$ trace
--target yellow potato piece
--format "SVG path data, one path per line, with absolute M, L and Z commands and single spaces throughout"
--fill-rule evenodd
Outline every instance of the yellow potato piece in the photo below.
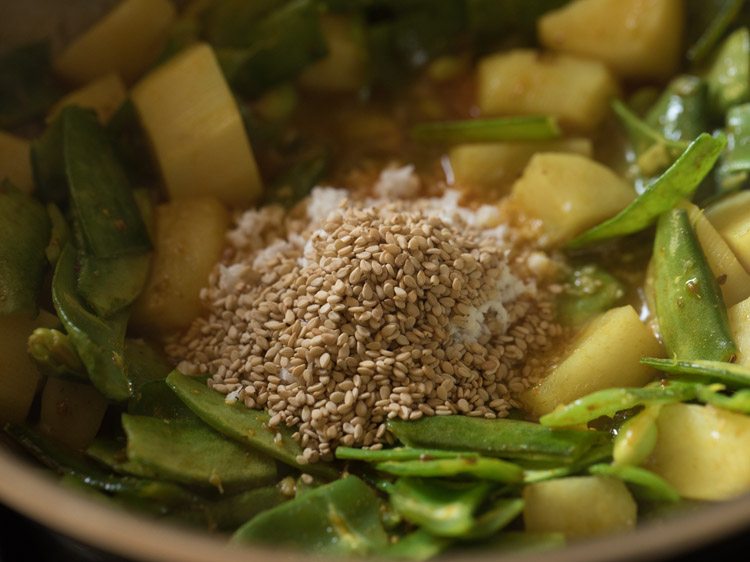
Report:
M 542 152 L 570 152 L 590 157 L 593 152 L 591 140 L 584 138 L 571 138 L 551 141 L 528 141 L 464 144 L 451 148 L 449 156 L 456 187 L 469 197 L 489 201 L 493 201 L 508 194 L 513 183 L 519 178 L 530 159 L 534 154 Z
M 42 392 L 39 428 L 50 437 L 75 449 L 84 449 L 91 443 L 98 432 L 109 402 L 91 385 L 49 377 Z
M 225 236 L 230 220 L 229 213 L 216 198 L 179 199 L 158 207 L 156 213 L 156 228 L 151 271 L 145 289 L 134 305 L 130 325 L 140 331 L 162 336 L 187 327 L 203 310 L 199 295 L 202 288 L 208 285 L 209 274 L 219 260 L 225 244 Z
M 249 206 L 257 200 L 262 190 L 261 180 L 251 146 L 236 102 L 227 84 L 211 47 L 206 44 L 198 44 L 181 53 L 149 74 L 133 88 L 131 97 L 154 150 L 170 199 L 203 196 L 215 196 L 228 205 Z
M 705 214 L 709 221 L 726 241 L 746 271 L 750 271 L 750 191 L 742 191 L 723 199 L 712 205 L 705 210 Z
M 650 381 L 655 371 L 639 362 L 643 356 L 657 357 L 662 356 L 662 348 L 651 331 L 641 320 L 633 307 L 627 305 L 609 310 L 589 323 L 574 340 L 567 351 L 539 384 L 524 393 L 521 399 L 534 415 L 541 416 L 554 410 L 557 406 L 567 404 L 590 393 L 612 387 L 639 387 Z
M 60 112 L 64 107 L 74 105 L 95 110 L 101 123 L 105 125 L 126 100 L 127 96 L 126 86 L 117 74 L 110 73 L 67 95 L 53 106 L 48 113 L 47 122 L 51 122 Z
M 42 310 L 35 320 L 24 314 L 0 316 L 0 385 L 0 424 L 7 422 L 21 423 L 25 420 L 31 405 L 39 383 L 39 374 L 37 368 L 29 357 L 27 351 L 27 341 L 33 330 L 39 327 L 53 327 L 58 325 L 56 317 Z
M 538 33 L 540 41 L 547 48 L 601 61 L 620 77 L 641 80 L 667 78 L 677 71 L 680 61 L 684 21 L 683 0 L 576 0 L 559 9 L 547 13 L 538 20 Z
M 737 354 L 736 361 L 738 364 L 750 367 L 750 297 L 728 308 L 728 316 L 733 338 L 737 347 Z
M 589 133 L 598 126 L 608 111 L 610 100 L 617 95 L 618 85 L 608 68 L 600 62 L 562 54 L 546 53 L 525 49 L 518 49 L 486 57 L 478 64 L 478 102 L 483 115 L 551 115 L 557 117 L 564 127 Z
M 77 85 L 83 85 L 109 73 L 115 72 L 128 83 L 132 83 L 154 62 L 166 43 L 168 31 L 176 16 L 175 8 L 169 0 L 125 0 L 120 3 L 108 14 L 70 44 L 54 61 L 54 66 L 58 74 L 67 81 Z
M 563 533 L 569 538 L 580 538 L 634 529 L 637 516 L 637 506 L 626 486 L 620 480 L 598 476 L 583 476 L 563 478 L 531 484 L 524 487 L 523 496 L 525 503 L 523 516 L 526 531 L 531 532 L 552 533 L 556 532 Z
M 681 404 L 663 406 L 657 421 L 658 438 L 653 453 L 644 465 L 668 481 L 683 497 L 700 500 L 719 500 L 729 498 L 750 490 L 750 417 L 709 406 Z
M 0 181 L 7 179 L 17 187 L 27 193 L 31 193 L 34 189 L 33 175 L 30 156 L 30 145 L 29 141 L 13 135 L 0 131 Z
M 607 167 L 588 158 L 574 154 L 552 153 L 538 153 L 533 156 L 526 167 L 521 178 L 512 187 L 512 197 L 528 214 L 542 220 L 545 232 L 544 243 L 549 246 L 564 244 L 591 227 L 613 216 L 627 206 L 635 197 L 635 192 L 630 184 Z

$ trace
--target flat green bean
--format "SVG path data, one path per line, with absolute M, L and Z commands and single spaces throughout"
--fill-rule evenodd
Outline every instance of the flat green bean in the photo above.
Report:
M 388 558 L 421 562 L 432 558 L 438 555 L 450 546 L 452 540 L 445 537 L 437 537 L 422 529 L 418 529 L 400 538 L 391 544 L 383 551 L 379 553 Z
M 688 360 L 653 358 L 646 357 L 641 359 L 641 363 L 648 365 L 671 375 L 678 380 L 702 383 L 719 383 L 730 389 L 750 388 L 750 369 L 738 364 L 721 361 L 713 361 L 698 359 Z
M 722 156 L 721 163 L 718 170 L 718 179 L 721 192 L 727 192 L 742 188 L 747 182 L 750 172 L 750 104 L 746 103 L 730 108 L 727 113 L 725 129 L 728 141 L 727 148 Z
M 373 450 L 339 446 L 335 452 L 336 459 L 349 460 L 359 460 L 372 463 L 394 461 L 426 460 L 443 459 L 468 458 L 478 458 L 480 454 L 471 452 L 457 451 L 449 451 L 438 449 L 425 449 L 406 447 L 400 447 L 385 449 Z
M 27 347 L 30 356 L 42 373 L 48 376 L 65 378 L 82 381 L 88 381 L 88 376 L 85 368 L 67 335 L 57 330 L 48 328 L 36 328 L 29 337 Z
M 629 465 L 636 466 L 641 464 L 652 452 L 656 444 L 658 435 L 656 422 L 662 405 L 657 404 L 647 406 L 641 411 L 624 422 L 618 430 L 613 442 L 613 464 L 617 466 Z
M 375 465 L 377 470 L 398 476 L 425 477 L 467 477 L 505 483 L 517 483 L 523 479 L 523 469 L 516 465 L 499 459 L 478 457 L 479 458 L 455 458 L 449 459 L 392 461 L 382 462 Z
M 615 477 L 632 486 L 637 497 L 652 501 L 671 502 L 676 502 L 680 500 L 680 495 L 671 485 L 662 478 L 654 473 L 641 467 L 634 466 L 618 465 L 598 464 L 589 468 L 589 473 L 594 475 Z
M 476 517 L 473 527 L 464 535 L 458 538 L 466 541 L 482 539 L 495 535 L 502 529 L 508 525 L 522 513 L 524 508 L 524 500 L 520 498 L 502 498 L 497 500 L 483 513 Z
M 747 28 L 743 27 L 736 30 L 725 39 L 719 48 L 706 75 L 708 84 L 709 98 L 713 111 L 718 115 L 722 115 L 733 106 L 750 100 L 750 32 Z

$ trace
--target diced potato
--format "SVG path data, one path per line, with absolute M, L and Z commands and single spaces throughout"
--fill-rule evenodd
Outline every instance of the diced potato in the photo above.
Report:
M 719 500 L 728 498 L 750 490 L 750 417 L 709 406 L 682 404 L 672 404 L 663 407 L 657 421 L 658 436 L 656 445 L 650 458 L 646 461 L 645 466 L 663 477 L 684 497 L 699 500 Z
M 215 196 L 228 205 L 249 206 L 260 196 L 262 189 L 261 180 L 253 152 L 239 110 L 211 48 L 206 44 L 198 44 L 184 51 L 152 72 L 133 88 L 131 96 L 156 155 L 167 190 L 172 199 L 202 196 Z
M 615 387 L 639 387 L 649 382 L 654 374 L 652 369 L 639 363 L 642 356 L 658 357 L 663 355 L 661 346 L 647 326 L 643 324 L 634 308 L 628 305 L 612 309 L 590 322 L 574 340 L 568 350 L 539 384 L 523 394 L 522 400 L 534 415 L 541 416 L 552 411 L 559 405 L 566 404 L 595 391 Z
M 521 175 L 530 158 L 535 154 L 541 152 L 570 152 L 590 157 L 593 151 L 591 140 L 584 138 L 570 138 L 560 140 L 548 141 L 508 142 L 465 144 L 457 145 L 450 150 L 449 157 L 455 180 L 456 187 L 469 197 L 489 201 L 493 201 L 507 195 L 512 185 Z
M 54 66 L 59 75 L 73 84 L 83 85 L 109 73 L 116 73 L 129 83 L 133 82 L 154 62 L 166 43 L 168 31 L 176 16 L 175 10 L 170 0 L 123 0 L 112 11 L 69 45 L 54 61 Z
M 66 106 L 74 105 L 95 110 L 101 123 L 106 124 L 112 116 L 126 100 L 127 94 L 124 83 L 117 74 L 110 73 L 67 95 L 53 106 L 48 113 L 47 122 L 51 122 L 60 112 Z
M 706 209 L 705 214 L 708 219 L 725 240 L 745 269 L 750 272 L 750 191 L 742 191 L 738 193 L 723 199 Z
M 224 206 L 215 198 L 180 199 L 160 206 L 156 210 L 156 229 L 151 270 L 145 289 L 134 305 L 130 324 L 140 331 L 160 335 L 166 335 L 188 326 L 193 319 L 200 315 L 203 309 L 199 296 L 201 288 L 207 286 L 209 274 L 220 258 L 224 245 L 226 231 L 229 226 L 230 218 Z
M 107 400 L 91 385 L 49 377 L 42 393 L 39 427 L 42 431 L 54 439 L 76 449 L 84 449 L 91 443 L 98 432 L 108 404 Z
M 581 155 L 556 153 L 541 153 L 533 156 L 525 169 L 521 178 L 512 186 L 512 197 L 530 215 L 542 220 L 545 234 L 544 243 L 549 246 L 564 244 L 591 227 L 616 214 L 628 205 L 635 197 L 635 192 L 630 184 L 607 167 Z
M 628 530 L 634 528 L 637 517 L 637 506 L 631 494 L 623 482 L 612 478 L 597 476 L 584 476 L 563 478 L 531 484 L 524 487 L 523 496 L 525 503 L 523 516 L 526 531 L 548 533 L 560 532 L 571 538 L 589 537 L 602 534 Z
M 601 62 L 583 59 L 568 55 L 538 52 L 533 50 L 518 49 L 486 57 L 479 62 L 478 73 L 478 100 L 481 111 L 486 115 L 529 115 L 540 114 L 556 116 L 565 127 L 581 131 L 593 131 L 607 114 L 610 99 L 616 96 L 619 87 L 608 68 Z
M 31 193 L 34 188 L 33 174 L 31 165 L 30 152 L 30 143 L 26 140 L 16 136 L 0 131 L 0 181 L 7 178 L 18 188 L 27 193 Z
M 681 205 L 687 210 L 697 237 L 711 269 L 718 281 L 721 288 L 725 304 L 730 307 L 750 296 L 750 276 L 722 236 L 717 231 L 701 210 L 690 202 L 685 202 Z
M 683 0 L 576 0 L 559 9 L 547 13 L 538 20 L 539 37 L 542 44 L 551 49 L 602 61 L 620 77 L 643 80 L 667 78 L 677 71 L 680 61 L 684 20 Z
M 323 59 L 312 64 L 305 69 L 300 76 L 300 84 L 306 89 L 319 92 L 356 92 L 365 85 L 367 77 L 367 53 L 362 32 L 351 18 L 337 15 L 323 15 L 321 19 L 321 26 L 328 50 L 328 55 Z
M 733 338 L 737 347 L 737 354 L 736 361 L 738 364 L 750 367 L 750 298 L 748 298 L 728 308 L 728 316 Z
M 20 423 L 25 420 L 37 389 L 39 381 L 39 374 L 36 367 L 29 357 L 27 351 L 27 340 L 33 330 L 39 327 L 53 327 L 57 325 L 57 318 L 42 310 L 37 318 L 33 319 L 26 315 L 0 316 L 0 392 L 0 425 L 6 422 Z

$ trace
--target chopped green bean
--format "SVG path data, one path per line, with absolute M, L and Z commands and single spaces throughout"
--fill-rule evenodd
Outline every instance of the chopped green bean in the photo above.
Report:
M 623 236 L 637 232 L 651 225 L 661 214 L 675 206 L 680 200 L 690 197 L 704 178 L 710 171 L 726 145 L 726 138 L 722 135 L 715 138 L 705 132 L 696 138 L 673 164 L 627 207 L 615 216 L 585 232 L 570 243 L 569 248 L 577 248 L 606 239 Z
M 517 498 L 502 498 L 497 500 L 483 513 L 477 516 L 473 526 L 467 533 L 460 537 L 460 540 L 474 540 L 486 538 L 494 535 L 504 528 L 520 515 L 523 511 L 524 507 L 524 503 L 523 499 Z
M 733 341 L 726 310 L 720 289 L 693 231 L 686 211 L 682 209 L 673 209 L 662 216 L 659 221 L 654 244 L 654 292 L 656 304 L 655 311 L 660 333 L 668 354 L 680 360 L 698 359 L 724 361 L 731 360 L 738 351 Z
M 425 449 L 406 447 L 400 447 L 380 450 L 354 448 L 339 446 L 335 452 L 336 458 L 346 460 L 359 460 L 372 463 L 395 461 L 427 460 L 442 459 L 469 458 L 478 458 L 480 454 L 471 452 L 457 451 L 449 451 L 438 449 Z
M 74 380 L 87 381 L 88 377 L 84 366 L 66 334 L 54 329 L 46 328 L 36 328 L 28 338 L 28 351 L 31 358 L 37 365 L 41 372 L 47 376 L 66 378 Z
M 426 142 L 451 143 L 546 140 L 559 138 L 562 133 L 555 118 L 547 116 L 516 117 L 423 123 L 415 125 L 411 131 L 411 136 L 414 140 Z
M 618 430 L 613 443 L 613 464 L 617 466 L 630 465 L 640 465 L 652 452 L 656 444 L 658 435 L 656 422 L 661 408 L 661 404 L 647 405 L 643 410 L 624 422 Z
M 747 180 L 750 175 L 750 104 L 742 104 L 730 108 L 726 115 L 726 132 L 728 141 L 727 148 L 723 155 L 718 171 L 720 191 L 726 192 L 738 189 L 747 184 Z
M 128 402 L 127 410 L 129 414 L 136 415 L 149 416 L 168 421 L 171 420 L 200 421 L 195 415 L 174 393 L 164 380 L 154 380 L 140 384 L 137 390 L 134 390 L 132 398 Z
M 603 434 L 593 431 L 555 430 L 533 423 L 519 420 L 505 419 L 490 420 L 463 416 L 435 416 L 412 421 L 389 420 L 388 426 L 391 432 L 403 443 L 411 447 L 421 447 L 474 452 L 486 456 L 525 460 L 546 460 L 568 463 L 573 462 L 603 440 Z
M 115 439 L 106 439 L 101 437 L 97 437 L 86 450 L 87 455 L 117 473 L 150 479 L 157 478 L 157 474 L 152 470 L 140 463 L 128 459 L 125 440 Z
M 625 465 L 616 465 L 598 464 L 589 468 L 589 472 L 594 475 L 615 477 L 632 486 L 637 497 L 653 501 L 672 502 L 676 502 L 680 500 L 680 495 L 671 485 L 662 478 L 654 473 L 641 467 Z
M 708 386 L 702 385 L 698 387 L 697 400 L 701 401 L 712 406 L 739 413 L 746 414 L 750 414 L 750 389 L 742 389 L 729 396 L 721 393 L 722 388 L 721 385 L 710 385 Z
M 698 359 L 692 360 L 649 358 L 641 358 L 641 363 L 645 364 L 672 375 L 677 375 L 673 378 L 692 382 L 707 383 L 719 383 L 731 389 L 750 388 L 750 369 L 741 365 L 720 361 L 711 361 Z
M 433 535 L 421 529 L 419 529 L 399 538 L 396 542 L 389 545 L 381 554 L 389 558 L 401 560 L 409 560 L 419 562 L 433 558 L 449 547 L 451 543 L 450 539 Z
M 137 392 L 141 385 L 153 381 L 164 381 L 173 368 L 171 364 L 164 355 L 153 346 L 144 340 L 136 339 L 126 339 L 125 346 L 125 360 L 128 366 L 128 374 L 133 386 L 135 392 Z
M 233 537 L 233 542 L 248 542 L 269 544 L 275 547 L 296 547 L 317 554 L 336 554 L 363 555 L 379 552 L 387 545 L 387 537 L 379 518 L 378 501 L 372 490 L 356 476 L 348 476 L 312 490 L 299 497 L 259 514 L 238 530 Z
M 708 92 L 706 81 L 698 76 L 688 75 L 680 75 L 670 81 L 659 98 L 651 108 L 645 118 L 646 122 L 657 129 L 666 140 L 670 141 L 685 142 L 695 138 L 703 132 L 709 129 Z
M 750 31 L 743 27 L 735 31 L 726 38 L 718 50 L 706 76 L 709 92 L 709 98 L 713 111 L 718 115 L 723 115 L 733 106 L 750 101 Z
M 66 219 L 58 206 L 53 203 L 48 203 L 46 207 L 47 213 L 50 219 L 51 229 L 49 241 L 45 250 L 45 254 L 48 261 L 51 266 L 55 266 L 62 250 L 70 238 L 70 229 Z
M 464 476 L 505 483 L 513 483 L 520 482 L 523 478 L 523 469 L 517 465 L 497 459 L 481 457 L 477 458 L 457 458 L 449 459 L 392 461 L 382 462 L 375 465 L 377 470 L 398 476 L 427 477 L 443 477 Z

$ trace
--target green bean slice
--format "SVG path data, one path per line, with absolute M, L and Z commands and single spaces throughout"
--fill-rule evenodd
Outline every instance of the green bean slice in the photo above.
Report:
M 607 476 L 618 478 L 622 480 L 633 487 L 637 496 L 646 500 L 668 502 L 676 502 L 680 500 L 680 495 L 671 485 L 662 478 L 654 473 L 641 467 L 621 465 L 619 466 L 604 464 L 598 464 L 589 468 L 589 472 L 594 475 Z
M 375 469 L 397 476 L 426 477 L 466 477 L 506 483 L 513 483 L 520 482 L 523 478 L 523 469 L 516 465 L 499 459 L 478 457 L 480 458 L 455 458 L 451 459 L 394 461 L 382 462 L 375 465 Z
M 469 458 L 478 458 L 480 454 L 471 452 L 457 451 L 449 451 L 438 449 L 425 449 L 406 447 L 400 447 L 376 450 L 355 448 L 340 446 L 335 451 L 336 458 L 344 460 L 358 460 L 373 463 L 393 461 L 429 460 L 440 459 Z
M 712 361 L 699 359 L 687 360 L 654 358 L 646 357 L 641 359 L 641 363 L 645 364 L 672 375 L 679 380 L 702 383 L 718 383 L 732 389 L 750 388 L 750 369 L 741 365 L 722 361 Z

